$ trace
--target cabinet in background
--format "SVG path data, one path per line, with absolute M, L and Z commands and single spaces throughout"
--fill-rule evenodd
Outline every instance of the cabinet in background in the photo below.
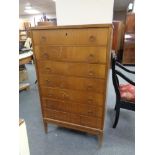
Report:
M 128 13 L 126 17 L 125 31 L 124 38 L 123 56 L 122 63 L 125 64 L 134 65 L 135 63 L 135 14 L 131 12 L 132 13 Z

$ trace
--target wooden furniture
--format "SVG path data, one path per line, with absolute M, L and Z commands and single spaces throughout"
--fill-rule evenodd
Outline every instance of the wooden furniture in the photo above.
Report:
M 110 56 L 110 52 L 112 29 L 112 25 L 84 25 L 82 26 L 60 26 L 56 27 L 52 26 L 45 27 L 39 27 L 31 28 L 32 39 L 34 52 L 39 90 L 43 119 L 45 130 L 47 133 L 47 123 L 53 123 L 65 127 L 87 132 L 93 134 L 98 135 L 100 142 L 103 134 L 105 111 L 106 89 L 107 85 L 108 73 Z
M 46 21 L 42 22 L 38 22 L 38 26 L 56 26 L 56 23 L 49 21 Z
M 126 20 L 125 29 L 125 33 L 135 33 L 135 13 L 131 12 L 129 13 L 127 13 Z
M 123 59 L 122 63 L 125 64 L 134 65 L 135 63 L 135 35 L 133 34 L 128 34 L 126 33 L 124 37 L 124 44 L 123 55 Z
M 29 28 L 31 27 L 31 23 L 29 22 L 22 22 L 20 26 L 19 33 L 19 42 L 25 42 L 27 38 L 30 34 L 29 33 Z
M 21 42 L 25 42 L 27 38 L 27 31 L 25 30 L 19 30 L 19 41 Z
M 32 51 L 30 51 L 19 55 L 19 65 L 27 64 L 28 63 L 33 60 L 33 55 Z M 30 86 L 30 84 L 26 82 L 23 83 L 22 81 L 19 85 L 19 91 L 27 89 L 25 90 L 28 90 Z
M 128 13 L 126 17 L 125 32 L 124 37 L 124 41 L 123 56 L 122 63 L 125 64 L 134 65 L 135 63 L 135 14 L 133 13 Z
M 123 46 L 124 34 L 124 22 L 122 21 L 114 20 L 113 23 L 113 35 L 112 46 L 112 50 L 114 50 L 117 55 L 119 61 L 121 61 L 122 57 Z
M 117 69 L 116 70 L 116 66 L 120 68 L 129 73 L 134 74 L 135 74 L 135 72 L 130 70 L 126 68 L 121 64 L 117 61 L 117 58 L 115 53 L 112 53 L 112 57 L 111 55 L 112 61 L 112 77 L 113 85 L 115 90 L 116 96 L 116 100 L 115 109 L 116 113 L 114 122 L 113 127 L 114 128 L 116 128 L 117 124 L 119 119 L 120 109 L 121 108 L 134 111 L 135 109 L 135 82 L 134 82 L 127 77 L 121 72 Z M 124 79 L 124 80 L 128 82 L 128 84 L 120 84 L 119 81 L 119 76 Z

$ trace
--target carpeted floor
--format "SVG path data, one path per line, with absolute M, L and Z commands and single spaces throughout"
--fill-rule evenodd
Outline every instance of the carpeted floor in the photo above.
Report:
M 86 133 L 80 132 L 58 127 L 54 125 L 49 125 L 48 134 L 45 134 L 44 131 L 41 113 L 40 103 L 39 98 L 37 85 L 34 84 L 35 80 L 36 80 L 35 71 L 34 65 L 33 64 L 26 65 L 28 71 L 29 81 L 31 84 L 30 90 L 20 92 L 19 97 L 19 117 L 24 119 L 26 123 L 30 151 L 31 155 L 134 155 L 135 153 L 135 113 L 131 111 L 123 110 L 121 109 L 120 117 L 117 128 L 115 129 L 112 128 L 112 122 L 113 114 L 114 110 L 113 110 L 115 102 L 115 95 L 111 79 L 111 71 L 110 73 L 108 86 L 107 109 L 105 123 L 104 137 L 104 141 L 101 148 L 98 148 L 98 144 L 97 137 Z M 130 76 L 133 80 L 135 78 Z M 130 67 L 133 69 L 135 67 Z

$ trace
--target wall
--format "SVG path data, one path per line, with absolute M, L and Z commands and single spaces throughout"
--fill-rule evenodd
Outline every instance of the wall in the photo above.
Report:
M 126 11 L 114 11 L 113 21 L 114 20 L 118 20 L 125 21 L 126 15 Z
M 113 8 L 114 0 L 56 0 L 56 11 L 57 21 L 57 25 L 73 25 L 92 24 L 97 24 L 108 23 L 112 23 L 113 15 Z

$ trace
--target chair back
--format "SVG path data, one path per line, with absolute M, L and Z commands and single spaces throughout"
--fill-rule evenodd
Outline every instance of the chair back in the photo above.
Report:
M 115 53 L 112 53 L 111 55 L 112 69 L 112 80 L 116 95 L 117 98 L 120 99 L 119 83 L 119 80 L 116 73 L 116 65 L 117 57 Z

